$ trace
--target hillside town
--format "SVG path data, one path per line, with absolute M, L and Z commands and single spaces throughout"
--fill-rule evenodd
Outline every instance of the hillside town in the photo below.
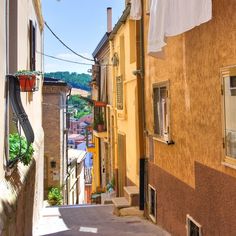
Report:
M 0 0 L 0 7 L 0 138 L 0 236 L 78 235 L 183 236 L 236 236 L 236 230 L 236 156 L 236 21 L 234 17 L 236 10 L 236 0 L 122 0 L 122 15 L 113 23 L 113 8 L 108 6 L 104 9 L 106 29 L 92 50 L 91 59 L 72 51 L 52 30 L 45 20 L 41 0 Z M 77 64 L 91 66 L 86 73 L 62 71 L 45 71 L 44 31 L 48 30 L 65 47 L 89 62 Z M 77 62 L 63 59 L 65 64 Z

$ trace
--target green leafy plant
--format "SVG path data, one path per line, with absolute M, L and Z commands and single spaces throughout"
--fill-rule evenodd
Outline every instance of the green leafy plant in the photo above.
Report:
M 103 114 L 104 113 L 100 112 L 94 116 L 94 122 L 93 126 L 96 130 L 98 126 L 99 125 L 104 125 L 104 121 Z
M 103 126 L 104 122 L 103 113 L 101 113 L 101 112 L 97 114 L 96 119 L 98 124 L 102 124 Z
M 62 194 L 60 188 L 57 187 L 53 187 L 49 189 L 48 196 L 48 201 L 50 205 L 61 205 L 62 203 L 62 198 L 63 200 Z
M 109 193 L 110 192 L 114 191 L 115 187 L 115 178 L 113 177 L 111 181 L 106 185 L 106 189 Z
M 30 162 L 32 158 L 34 151 L 32 144 L 28 147 L 27 141 L 25 137 L 21 136 L 20 137 L 18 133 L 14 133 L 9 135 L 9 150 L 10 160 L 14 161 L 17 157 L 18 158 L 20 162 L 27 166 Z
M 16 77 L 22 75 L 30 75 L 28 76 L 33 75 L 38 75 L 43 74 L 41 72 L 37 71 L 23 70 L 18 70 L 20 71 L 16 71 L 18 72 L 14 74 Z

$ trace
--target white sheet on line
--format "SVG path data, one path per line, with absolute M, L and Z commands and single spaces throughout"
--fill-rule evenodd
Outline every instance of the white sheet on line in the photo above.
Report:
M 199 25 L 208 21 L 212 18 L 212 0 L 151 0 L 150 11 L 148 43 L 148 54 L 152 56 L 157 56 L 157 58 L 165 45 L 165 36 L 174 36 L 185 32 Z

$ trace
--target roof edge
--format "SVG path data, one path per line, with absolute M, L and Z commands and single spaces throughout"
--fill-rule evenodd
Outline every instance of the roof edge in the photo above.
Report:
M 109 37 L 109 40 L 113 40 L 116 34 L 120 28 L 126 21 L 130 13 L 131 5 L 132 4 L 128 3 L 124 11 L 123 12 L 122 16 L 121 16 L 116 24 L 113 29 Z

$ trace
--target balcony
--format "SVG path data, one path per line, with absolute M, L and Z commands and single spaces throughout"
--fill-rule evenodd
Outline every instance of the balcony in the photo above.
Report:
M 101 138 L 103 139 L 107 137 L 106 117 L 106 103 L 98 101 L 97 100 L 94 104 L 94 122 L 93 131 L 93 135 L 99 138 Z
M 93 130 L 93 135 L 99 138 L 105 139 L 106 137 L 107 139 L 107 131 L 101 131 Z

